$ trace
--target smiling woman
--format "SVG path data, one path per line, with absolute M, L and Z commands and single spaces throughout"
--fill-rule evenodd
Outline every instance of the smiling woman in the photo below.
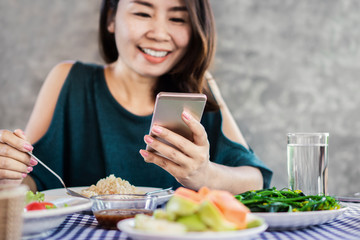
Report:
M 60 187 L 59 182 L 48 172 L 40 166 L 28 169 L 35 164 L 34 159 L 29 159 L 25 153 L 30 150 L 63 178 L 67 186 L 87 186 L 112 173 L 136 186 L 167 187 L 171 186 L 175 189 L 181 185 L 196 190 L 204 186 L 237 193 L 269 186 L 272 173 L 257 157 L 248 146 L 227 107 L 214 80 L 208 71 L 214 56 L 215 40 L 214 20 L 209 2 L 204 0 L 144 0 L 140 1 L 126 0 L 104 0 L 101 7 L 100 22 L 100 46 L 106 65 L 69 61 L 60 63 L 54 67 L 43 84 L 26 129 L 26 136 L 20 129 L 14 132 L 2 130 L 1 147 L 7 151 L 0 151 L 2 159 L 7 162 L 6 169 L 0 169 L 0 181 L 11 179 L 18 182 L 27 175 L 26 169 L 31 174 L 25 178 L 35 184 L 39 190 Z M 208 101 L 201 122 L 184 109 L 181 115 L 182 120 L 192 132 L 192 141 L 158 124 L 149 130 L 156 95 L 160 92 L 206 93 Z M 155 154 L 144 149 L 146 144 L 161 154 Z M 79 168 L 85 174 L 79 175 Z M 165 141 L 173 144 L 168 146 Z
M 126 1 L 119 1 L 115 16 L 110 20 L 107 26 L 108 33 L 115 35 L 115 41 L 118 52 L 123 56 L 128 58 L 127 63 L 134 71 L 146 76 L 160 76 L 171 70 L 185 54 L 190 38 L 190 32 L 191 28 L 187 11 L 185 7 L 181 1 L 163 1 L 161 4 L 141 1 L 132 1 L 129 3 Z

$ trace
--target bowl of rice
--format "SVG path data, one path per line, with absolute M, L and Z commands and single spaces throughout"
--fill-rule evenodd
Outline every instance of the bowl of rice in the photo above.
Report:
M 92 185 L 89 187 L 80 187 L 79 190 L 82 195 L 88 198 L 101 195 L 127 194 L 133 194 L 144 195 L 145 193 L 160 190 L 160 188 L 148 187 L 136 187 L 120 177 L 116 177 L 112 174 L 107 177 L 99 180 L 96 184 Z M 151 194 L 158 197 L 157 201 L 158 207 L 164 204 L 170 199 L 174 192 L 172 189 L 167 191 L 159 192 Z
M 84 196 L 89 198 L 95 196 L 101 195 L 116 194 L 140 194 L 135 186 L 131 185 L 128 181 L 124 180 L 119 177 L 116 177 L 112 174 L 107 177 L 99 180 L 96 184 L 97 185 L 92 185 L 88 188 L 82 190 L 81 193 Z

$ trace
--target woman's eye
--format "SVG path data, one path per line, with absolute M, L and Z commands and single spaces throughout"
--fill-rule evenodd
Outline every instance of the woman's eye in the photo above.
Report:
M 170 18 L 171 21 L 179 23 L 185 23 L 185 19 L 181 18 Z
M 146 13 L 140 12 L 138 13 L 133 13 L 137 16 L 144 17 L 150 17 L 150 15 Z

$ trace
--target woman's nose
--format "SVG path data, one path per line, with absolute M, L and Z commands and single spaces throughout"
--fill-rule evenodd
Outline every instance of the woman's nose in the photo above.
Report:
M 165 20 L 161 19 L 155 19 L 152 23 L 147 35 L 147 37 L 148 37 L 157 41 L 168 41 L 172 38 L 171 37 L 168 30 L 168 26 Z

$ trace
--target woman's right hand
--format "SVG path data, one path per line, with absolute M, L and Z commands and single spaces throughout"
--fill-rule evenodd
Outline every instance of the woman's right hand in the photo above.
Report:
M 25 135 L 21 129 L 17 129 L 13 132 L 8 130 L 1 129 L 0 132 L 0 184 L 4 184 L 13 183 L 20 184 L 27 175 L 29 173 L 33 170 L 33 168 L 38 162 L 26 153 L 33 150 L 33 146 L 28 142 Z

